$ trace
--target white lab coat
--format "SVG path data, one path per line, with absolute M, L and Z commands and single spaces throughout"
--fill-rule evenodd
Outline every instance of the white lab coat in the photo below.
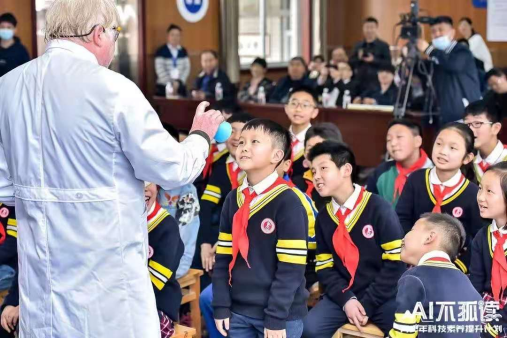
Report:
M 168 190 L 193 181 L 202 170 L 208 151 L 208 142 L 200 135 L 191 135 L 180 145 L 162 128 L 159 118 L 139 89 L 125 77 L 98 65 L 96 58 L 83 47 L 68 41 L 58 40 L 50 42 L 44 55 L 16 69 L 0 78 L 0 202 L 15 203 L 18 226 L 19 279 L 20 287 L 20 336 L 42 337 L 161 337 L 154 295 L 147 267 L 148 240 L 143 181 L 155 182 Z

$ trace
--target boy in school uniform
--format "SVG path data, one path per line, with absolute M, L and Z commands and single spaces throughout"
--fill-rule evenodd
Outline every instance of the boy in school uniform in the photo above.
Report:
M 378 166 L 370 177 L 367 184 L 367 189 L 372 193 L 378 194 L 389 202 L 395 207 L 407 180 L 408 176 L 419 169 L 432 167 L 433 165 L 431 160 L 422 148 L 422 129 L 420 125 L 407 119 L 395 119 L 389 123 L 386 141 L 386 147 L 392 161 L 385 162 Z
M 161 332 L 162 339 L 170 337 L 174 334 L 174 322 L 179 319 L 179 310 L 182 297 L 181 289 L 176 277 L 176 272 L 184 251 L 184 246 L 179 233 L 179 227 L 176 221 L 157 201 L 157 185 L 150 183 L 145 183 L 145 197 L 148 213 L 148 267 L 151 280 L 153 285 L 160 322 Z
M 469 104 L 465 110 L 465 116 L 464 121 L 471 129 L 474 133 L 474 147 L 477 151 L 473 164 L 477 182 L 481 182 L 482 177 L 488 168 L 502 161 L 507 161 L 507 145 L 505 145 L 497 138 L 502 126 L 500 118 L 496 110 L 484 101 L 480 100 Z
M 283 178 L 279 177 L 275 170 L 284 159 L 284 152 L 289 146 L 288 133 L 278 124 L 266 119 L 255 119 L 244 125 L 236 155 L 240 167 L 248 175 L 241 185 L 227 196 L 222 211 L 219 238 L 213 275 L 213 298 L 214 316 L 217 329 L 223 334 L 232 337 L 299 337 L 302 332 L 302 319 L 307 313 L 306 301 L 308 297 L 304 279 L 307 251 L 308 221 L 305 210 L 299 197 Z
M 310 311 L 304 322 L 304 337 L 330 337 L 343 325 L 350 322 L 360 329 L 370 321 L 377 325 L 385 334 L 391 328 L 394 318 L 396 287 L 397 282 L 405 270 L 405 266 L 400 260 L 401 240 L 403 236 L 403 231 L 393 208 L 383 199 L 367 191 L 358 185 L 352 184 L 356 169 L 354 154 L 345 144 L 329 141 L 325 141 L 312 148 L 309 155 L 316 189 L 323 196 L 329 196 L 334 199 L 319 213 L 316 223 L 317 257 L 316 269 L 319 280 L 325 290 L 324 298 Z
M 321 197 L 319 193 L 315 189 L 313 182 L 313 176 L 308 159 L 308 155 L 311 149 L 317 144 L 326 140 L 330 140 L 338 142 L 343 142 L 340 130 L 335 124 L 327 122 L 323 123 L 319 123 L 310 127 L 306 133 L 304 145 L 305 147 L 304 160 L 303 164 L 306 170 L 303 175 L 293 177 L 292 182 L 302 191 L 313 200 L 318 211 L 319 211 L 330 201 L 330 197 Z
M 285 111 L 291 123 L 289 130 L 292 138 L 291 142 L 292 154 L 292 167 L 289 172 L 290 178 L 303 175 L 306 170 L 303 164 L 305 148 L 304 146 L 306 133 L 311 126 L 311 120 L 316 118 L 319 112 L 318 107 L 318 100 L 316 90 L 311 87 L 303 86 L 293 89 L 289 96 L 288 102 L 285 106 Z
M 454 337 L 480 337 L 480 331 L 475 330 L 477 325 L 480 329 L 479 303 L 482 299 L 466 275 L 461 272 L 453 263 L 463 245 L 466 236 L 464 228 L 460 221 L 447 214 L 426 213 L 422 215 L 405 237 L 402 243 L 401 256 L 402 261 L 414 267 L 405 272 L 398 282 L 397 303 L 394 324 L 388 336 L 395 338 Z M 458 321 L 462 303 L 474 303 L 476 317 Z M 448 307 L 454 316 L 449 318 L 440 316 L 442 307 Z M 420 312 L 424 312 L 426 319 L 433 319 L 430 323 L 425 324 L 421 322 Z M 428 333 L 428 324 L 437 327 L 437 333 Z M 451 326 L 455 328 L 453 332 L 449 330 Z M 447 302 L 446 306 L 441 305 Z
M 244 180 L 245 174 L 239 167 L 235 155 L 237 149 L 242 128 L 249 121 L 254 118 L 246 113 L 239 113 L 231 116 L 227 121 L 232 125 L 232 133 L 230 138 L 224 143 L 226 148 L 220 155 L 214 163 L 212 172 L 206 187 L 200 201 L 201 208 L 200 215 L 201 224 L 199 232 L 200 234 L 200 257 L 196 256 L 195 260 L 201 260 L 203 269 L 207 272 L 211 271 L 213 259 L 215 255 L 216 245 L 218 238 L 218 233 L 220 215 L 225 199 L 231 190 L 236 189 Z

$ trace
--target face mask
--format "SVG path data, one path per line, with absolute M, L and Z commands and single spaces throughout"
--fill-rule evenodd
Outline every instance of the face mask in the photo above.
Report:
M 433 46 L 438 49 L 441 50 L 445 50 L 450 46 L 452 42 L 449 37 L 445 35 L 434 39 L 432 41 Z
M 10 29 L 0 29 L 0 39 L 5 40 L 11 40 L 14 36 L 14 30 Z

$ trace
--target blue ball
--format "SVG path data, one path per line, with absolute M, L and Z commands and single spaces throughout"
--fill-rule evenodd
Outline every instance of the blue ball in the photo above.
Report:
M 232 128 L 231 124 L 225 121 L 220 124 L 220 125 L 216 133 L 214 138 L 218 143 L 222 143 L 224 142 L 231 136 L 232 132 Z

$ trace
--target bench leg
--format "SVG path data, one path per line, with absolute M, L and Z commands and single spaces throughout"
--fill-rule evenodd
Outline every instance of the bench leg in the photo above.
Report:
M 196 299 L 190 302 L 190 308 L 192 324 L 192 327 L 196 329 L 196 336 L 197 338 L 201 338 L 201 332 L 202 328 L 201 321 L 201 314 L 199 302 L 200 292 L 200 280 L 198 276 L 195 284 L 191 285 L 191 291 L 195 293 L 196 297 Z

